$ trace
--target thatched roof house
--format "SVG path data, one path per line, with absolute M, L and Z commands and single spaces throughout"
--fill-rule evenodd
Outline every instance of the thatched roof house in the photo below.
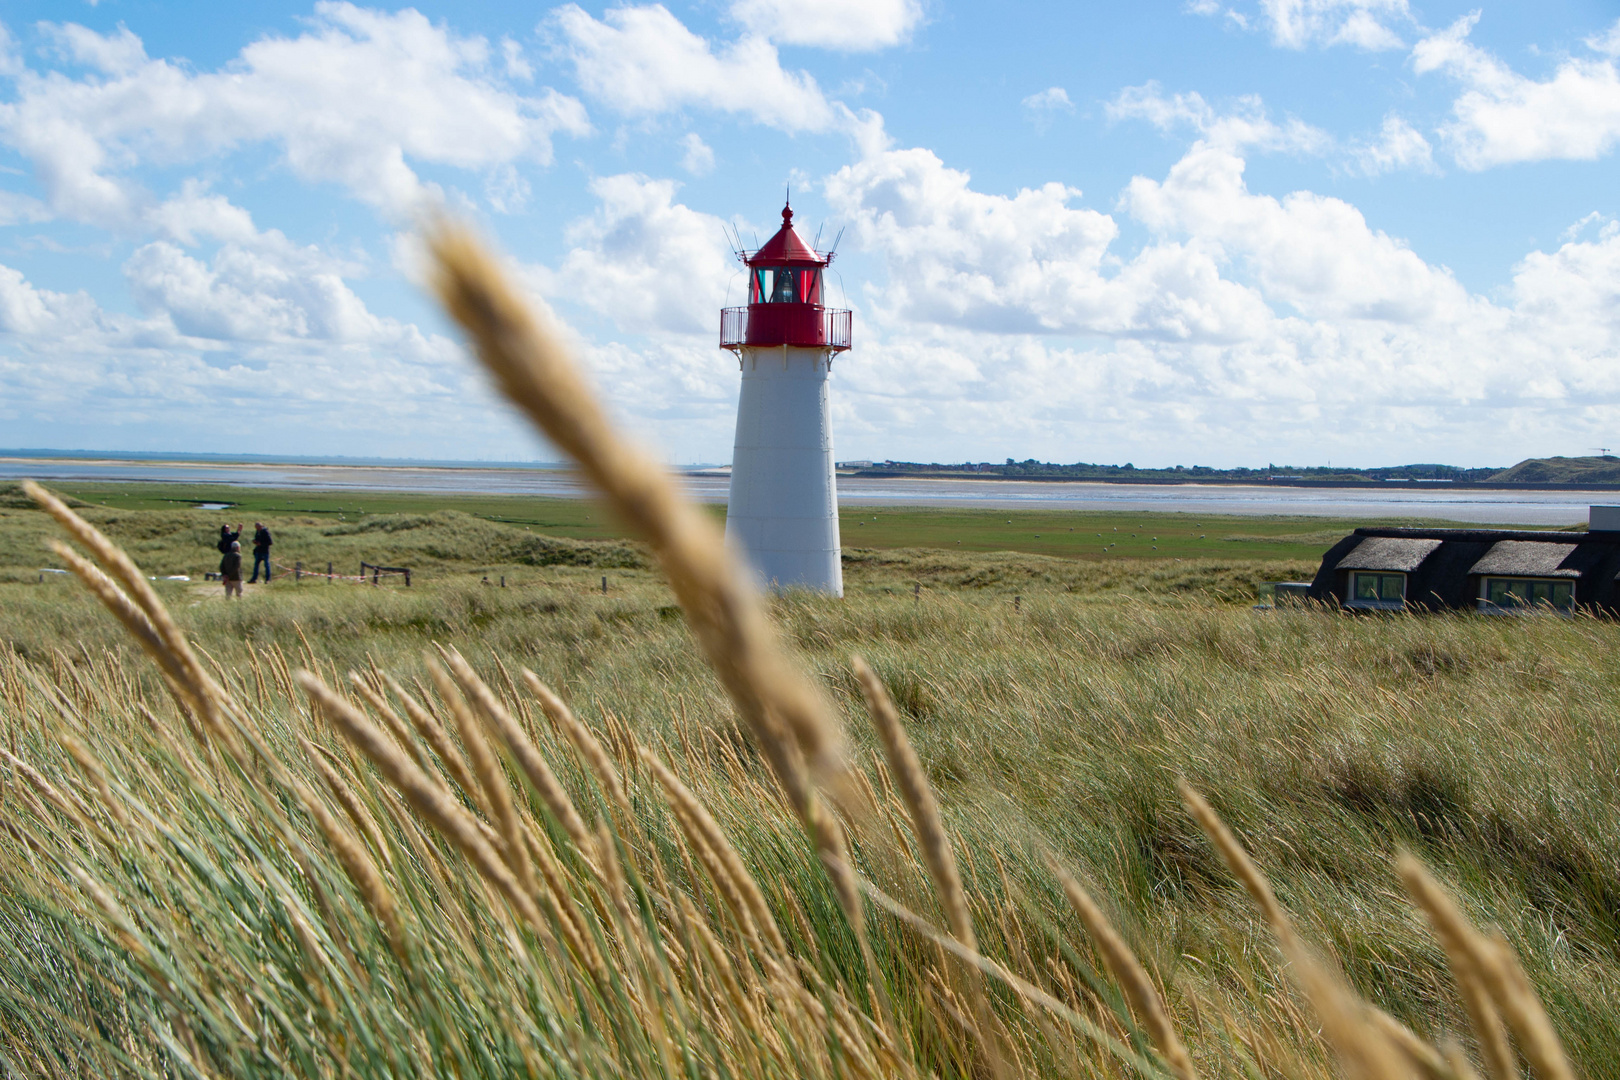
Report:
M 1310 598 L 1354 609 L 1383 610 L 1461 608 L 1493 613 L 1508 613 L 1539 608 L 1567 611 L 1582 607 L 1620 615 L 1620 514 L 1611 513 L 1615 508 L 1593 507 L 1591 528 L 1586 533 L 1458 529 L 1358 528 L 1326 553 L 1309 591 Z

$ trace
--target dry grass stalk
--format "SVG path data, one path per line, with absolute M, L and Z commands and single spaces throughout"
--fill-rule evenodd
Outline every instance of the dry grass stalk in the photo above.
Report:
M 369 759 L 420 815 L 454 844 L 527 922 L 538 927 L 543 919 L 531 893 L 524 890 L 473 819 L 441 783 L 437 783 L 410 761 L 389 738 L 360 712 L 311 673 L 300 670 L 295 678 L 314 704 Z
M 1081 919 L 1110 973 L 1121 989 L 1132 1010 L 1178 1080 L 1193 1080 L 1197 1075 L 1189 1056 L 1176 1033 L 1158 992 L 1147 972 L 1092 898 L 1072 876 L 1051 859 L 1050 865 L 1063 887 L 1069 902 Z
M 470 761 L 478 751 L 467 743 L 467 732 L 478 733 L 479 724 L 452 679 L 431 655 L 424 658 L 434 688 L 450 717 L 447 728 L 452 729 L 461 741 L 472 779 L 466 789 L 468 795 L 486 816 L 493 817 L 494 811 L 483 785 L 480 769 L 476 761 Z
M 31 481 L 24 481 L 23 490 L 47 511 L 73 538 L 90 551 L 127 596 L 143 613 L 166 658 L 159 660 L 160 666 L 173 666 L 181 675 L 174 681 L 188 693 L 210 733 L 221 740 L 233 755 L 240 758 L 240 750 L 223 716 L 226 693 L 201 664 L 192 648 L 159 599 L 147 579 L 125 552 L 48 491 Z M 116 616 L 120 611 L 110 608 Z M 107 602 L 98 591 L 97 596 Z
M 526 828 L 514 802 L 508 778 L 485 738 L 469 707 L 465 706 L 452 677 L 429 655 L 425 663 L 442 697 L 448 702 L 453 700 L 451 711 L 458 728 L 458 734 L 484 796 L 483 801 L 499 834 L 502 853 L 523 890 L 533 896 L 538 886 L 525 837 Z
M 1477 935 L 1451 901 L 1415 859 L 1408 863 L 1409 856 L 1403 856 L 1397 863 L 1397 869 L 1414 903 L 1425 912 L 1446 953 L 1463 1004 L 1478 1043 L 1487 1075 L 1492 1080 L 1516 1080 L 1518 1073 L 1516 1059 L 1487 985 L 1487 978 L 1480 965 L 1474 939 Z
M 1574 1080 L 1574 1073 L 1550 1019 L 1514 951 L 1499 931 L 1493 931 L 1487 941 L 1487 954 L 1494 962 L 1489 969 L 1495 977 L 1489 984 L 1504 1018 L 1515 1033 L 1522 1052 L 1534 1071 L 1546 1080 Z
M 1061 1019 L 1079 1033 L 1147 1076 L 1161 1073 L 1161 1069 L 1092 1021 L 1039 987 L 1017 975 L 998 962 L 966 947 L 952 937 L 940 933 L 925 919 L 911 911 L 865 879 L 858 879 L 863 893 L 879 906 L 938 946 L 973 968 L 1000 981 L 1028 1003 L 1041 1007 Z M 958 1019 L 967 1031 L 976 1032 L 976 1025 L 962 1014 Z
M 284 909 L 299 941 L 309 969 L 309 981 L 314 988 L 322 1006 L 328 1014 L 336 1013 L 336 1005 L 327 986 L 330 975 L 331 962 L 315 935 L 313 929 L 290 897 L 283 896 L 282 901 Z
M 464 758 L 438 720 L 395 680 L 385 674 L 383 678 L 392 693 L 399 699 L 412 723 L 443 764 L 454 782 L 472 798 L 477 785 Z
M 526 850 L 539 867 L 544 887 L 542 892 L 562 929 L 567 944 L 601 986 L 609 985 L 607 966 L 595 943 L 578 905 L 574 901 L 565 873 L 557 863 L 547 840 L 525 829 Z
M 977 941 L 965 892 L 939 806 L 922 765 L 905 732 L 896 709 L 880 680 L 860 656 L 854 656 L 851 663 L 864 695 L 867 708 L 882 743 L 890 772 L 899 788 L 919 844 L 923 862 L 932 878 L 952 934 L 968 948 L 977 950 Z
M 47 545 L 138 642 L 151 659 L 175 682 L 184 685 L 186 672 L 162 640 L 146 615 L 103 571 L 62 541 L 50 540 Z
M 686 894 L 677 892 L 676 896 L 684 922 L 692 931 L 697 939 L 697 944 L 721 983 L 734 1010 L 738 1013 L 748 1030 L 755 1033 L 775 1051 L 780 1052 L 780 1043 L 771 1038 L 771 1030 L 764 1022 L 750 995 L 743 987 L 725 948 L 715 936 L 713 930 L 697 911 Z
M 102 883 L 80 866 L 70 864 L 66 868 L 84 891 L 112 924 L 121 942 L 135 957 L 142 964 L 154 970 L 152 952 L 142 933 L 120 903 Z
M 1389 1040 L 1409 1061 L 1426 1080 L 1457 1080 L 1450 1065 L 1440 1051 L 1423 1040 L 1407 1026 L 1381 1009 L 1371 1007 L 1366 1010 L 1369 1021 L 1379 1028 Z
M 86 809 L 78 805 L 29 764 L 1 746 L 0 754 L 43 798 L 87 833 L 93 831 Z
M 103 806 L 116 823 L 124 830 L 129 829 L 130 822 L 121 800 L 116 797 L 112 790 L 102 765 L 77 737 L 67 731 L 57 731 L 57 738 L 90 780 Z
M 924 862 L 946 916 L 952 935 L 966 947 L 977 952 L 978 945 L 969 906 L 939 805 L 922 765 L 901 724 L 898 712 L 882 683 L 860 656 L 850 658 L 870 715 L 879 734 L 891 774 L 899 788 Z M 996 1025 L 977 972 L 970 970 L 969 987 L 976 1022 L 990 1070 L 998 1080 L 1005 1075 L 1004 1055 L 996 1037 Z M 862 791 L 876 807 L 875 794 L 867 784 Z
M 430 764 L 422 748 L 411 735 L 403 720 L 394 711 L 386 700 L 367 679 L 357 672 L 351 670 L 347 675 L 351 684 L 364 700 L 380 717 L 389 731 L 404 750 L 411 755 L 419 767 L 425 770 L 430 769 Z
M 562 826 L 581 854 L 588 857 L 593 845 L 593 838 L 563 787 L 540 752 L 527 737 L 516 721 L 461 655 L 454 650 L 447 650 L 444 656 L 456 680 L 475 709 L 503 743 L 549 810 Z
M 728 879 L 736 890 L 743 908 L 740 913 L 757 926 L 779 958 L 789 956 L 789 951 L 759 885 L 717 822 L 702 803 L 671 770 L 650 751 L 644 748 L 641 754 L 677 812 L 701 837 L 703 843 L 713 851 L 721 866 L 721 877 Z
M 521 668 L 521 677 L 540 703 L 545 714 L 575 748 L 595 775 L 610 798 L 624 815 L 627 822 L 633 819 L 633 812 L 620 775 L 606 749 L 585 724 L 578 720 L 564 702 L 529 669 Z
M 328 758 L 326 752 L 301 736 L 299 741 L 309 756 L 310 761 L 331 794 L 385 862 L 392 863 L 392 852 L 376 822 L 347 781 Z
M 1414 1075 L 1413 1065 L 1381 1028 L 1368 1018 L 1369 1008 L 1345 983 L 1341 976 L 1315 957 L 1298 936 L 1269 883 L 1231 831 L 1198 792 L 1181 778 L 1177 786 L 1185 804 L 1262 912 L 1291 966 L 1291 974 L 1314 1006 L 1323 1031 L 1348 1072 L 1357 1080 L 1383 1080 Z
M 1280 942 L 1289 948 L 1298 941 L 1290 919 L 1277 900 L 1269 882 L 1250 858 L 1246 850 L 1202 796 L 1184 779 L 1178 779 L 1178 790 L 1186 806 L 1221 854 L 1229 869 L 1249 893 Z
M 1488 1074 L 1494 1079 L 1517 1074 L 1497 1013 L 1512 1028 L 1520 1048 L 1534 1071 L 1546 1080 L 1573 1080 L 1574 1074 L 1552 1024 L 1512 950 L 1500 936 L 1487 937 L 1472 926 L 1451 897 L 1416 858 L 1404 853 L 1397 861 L 1397 870 L 1413 902 L 1425 911 L 1447 954 L 1478 1037 Z M 1479 1006 L 1471 1005 L 1464 979 L 1476 983 L 1491 1000 Z M 1483 1015 L 1475 1018 L 1476 1006 Z
M 381 925 L 391 946 L 404 963 L 408 955 L 407 941 L 395 901 L 376 866 L 361 844 L 343 828 L 315 793 L 303 781 L 293 780 L 291 789 L 314 821 L 363 900 Z
M 1479 1075 L 1468 1059 L 1462 1047 L 1453 1040 L 1447 1040 L 1442 1046 L 1442 1052 L 1455 1080 L 1480 1080 Z

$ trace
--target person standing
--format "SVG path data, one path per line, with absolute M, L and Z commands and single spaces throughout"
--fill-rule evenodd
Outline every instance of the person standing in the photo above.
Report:
M 271 579 L 270 549 L 273 542 L 270 532 L 263 522 L 255 522 L 255 532 L 253 538 L 253 571 L 248 583 L 257 583 L 260 565 L 263 565 L 266 585 Z
M 220 575 L 224 585 L 227 601 L 234 595 L 240 599 L 242 594 L 240 542 L 232 541 L 228 550 L 222 558 L 220 565 Z
M 243 528 L 242 524 L 238 524 L 233 528 L 228 525 L 221 525 L 220 530 L 220 538 L 217 545 L 219 552 L 223 555 L 228 555 L 231 550 L 231 545 L 238 541 Z

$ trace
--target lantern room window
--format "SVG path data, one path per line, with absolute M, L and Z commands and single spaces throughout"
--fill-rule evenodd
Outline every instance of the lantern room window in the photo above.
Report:
M 821 290 L 821 271 L 819 267 L 754 267 L 751 273 L 749 303 L 804 303 L 818 305 L 822 303 Z

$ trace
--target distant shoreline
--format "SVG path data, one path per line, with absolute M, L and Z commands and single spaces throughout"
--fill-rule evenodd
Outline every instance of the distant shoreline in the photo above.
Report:
M 1398 479 L 1382 480 L 1318 480 L 1302 478 L 1264 477 L 1241 478 L 1159 477 L 1084 477 L 998 474 L 994 473 L 932 472 L 876 469 L 857 469 L 839 474 L 868 479 L 947 480 L 972 481 L 1125 485 L 1136 486 L 1210 486 L 1340 488 L 1364 490 L 1425 490 L 1448 491 L 1501 490 L 1606 491 L 1620 493 L 1620 483 L 1421 480 Z
M 0 461 L 19 463 L 35 461 L 93 464 L 167 464 L 193 466 L 285 466 L 351 468 L 505 469 L 529 471 L 557 471 L 572 468 L 568 463 L 535 461 L 482 461 L 451 459 L 401 459 L 374 457 L 271 455 L 208 453 L 15 449 L 0 449 Z

